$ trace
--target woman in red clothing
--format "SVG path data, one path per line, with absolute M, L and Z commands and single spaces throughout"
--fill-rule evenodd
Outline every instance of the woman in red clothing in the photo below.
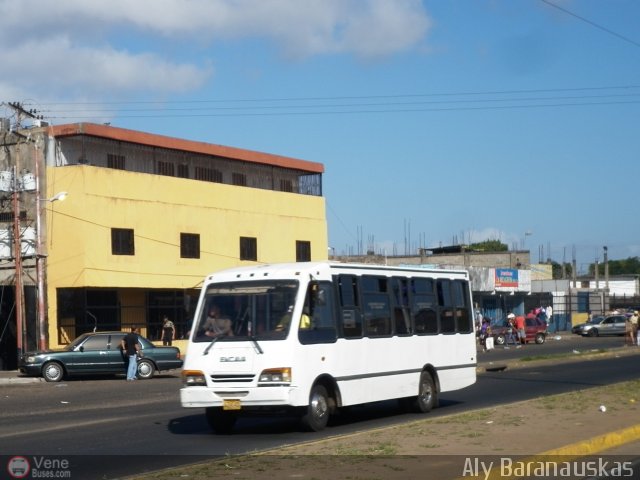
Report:
M 525 317 L 521 315 L 517 315 L 515 319 L 515 329 L 516 327 L 518 341 L 523 345 L 527 344 L 526 343 L 525 321 Z

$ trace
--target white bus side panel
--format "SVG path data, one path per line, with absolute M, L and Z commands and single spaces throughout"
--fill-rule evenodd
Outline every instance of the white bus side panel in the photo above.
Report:
M 471 334 L 465 336 L 453 335 L 384 338 L 340 339 L 334 344 L 301 346 L 297 348 L 296 363 L 297 367 L 294 371 L 294 381 L 300 388 L 299 393 L 308 392 L 313 381 L 322 374 L 327 374 L 336 380 L 339 387 L 343 405 L 352 405 L 370 402 L 417 395 L 420 373 L 425 366 L 430 365 L 436 369 L 441 391 L 455 390 L 473 384 L 476 379 L 475 337 Z M 298 384 L 299 375 L 308 381 Z M 456 363 L 456 357 L 464 359 L 463 363 Z

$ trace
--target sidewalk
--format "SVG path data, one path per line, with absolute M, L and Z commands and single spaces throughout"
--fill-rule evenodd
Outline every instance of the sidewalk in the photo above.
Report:
M 23 384 L 40 383 L 44 382 L 44 379 L 40 377 L 33 377 L 23 376 L 19 371 L 15 370 L 12 371 L 0 370 L 0 385 L 15 384 Z

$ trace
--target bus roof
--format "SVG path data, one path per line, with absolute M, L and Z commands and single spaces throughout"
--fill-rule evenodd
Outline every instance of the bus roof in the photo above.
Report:
M 395 274 L 402 274 L 410 276 L 442 276 L 468 278 L 468 271 L 463 269 L 444 269 L 430 267 L 426 268 L 418 265 L 414 267 L 401 267 L 370 264 L 346 263 L 330 261 L 320 262 L 278 263 L 237 267 L 216 272 L 207 276 L 206 281 L 229 281 L 238 280 L 243 281 L 265 279 L 279 279 L 300 277 L 309 275 L 314 278 L 323 279 L 328 279 L 331 275 L 339 273 L 352 274 L 356 275 L 366 273 L 391 276 Z

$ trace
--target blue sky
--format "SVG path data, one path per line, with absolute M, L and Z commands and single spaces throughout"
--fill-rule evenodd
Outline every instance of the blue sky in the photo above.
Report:
M 532 260 L 571 261 L 575 254 L 579 270 L 603 256 L 603 246 L 608 246 L 610 260 L 640 255 L 640 223 L 636 219 L 640 194 L 640 175 L 638 121 L 640 110 L 640 2 L 631 0 L 347 0 L 79 0 L 0 0 L 0 101 L 21 101 L 55 124 L 77 121 L 109 122 L 115 126 L 267 152 L 323 163 L 330 245 L 340 254 L 373 248 L 377 253 L 402 254 L 424 247 L 498 239 L 512 247 L 531 249 Z

